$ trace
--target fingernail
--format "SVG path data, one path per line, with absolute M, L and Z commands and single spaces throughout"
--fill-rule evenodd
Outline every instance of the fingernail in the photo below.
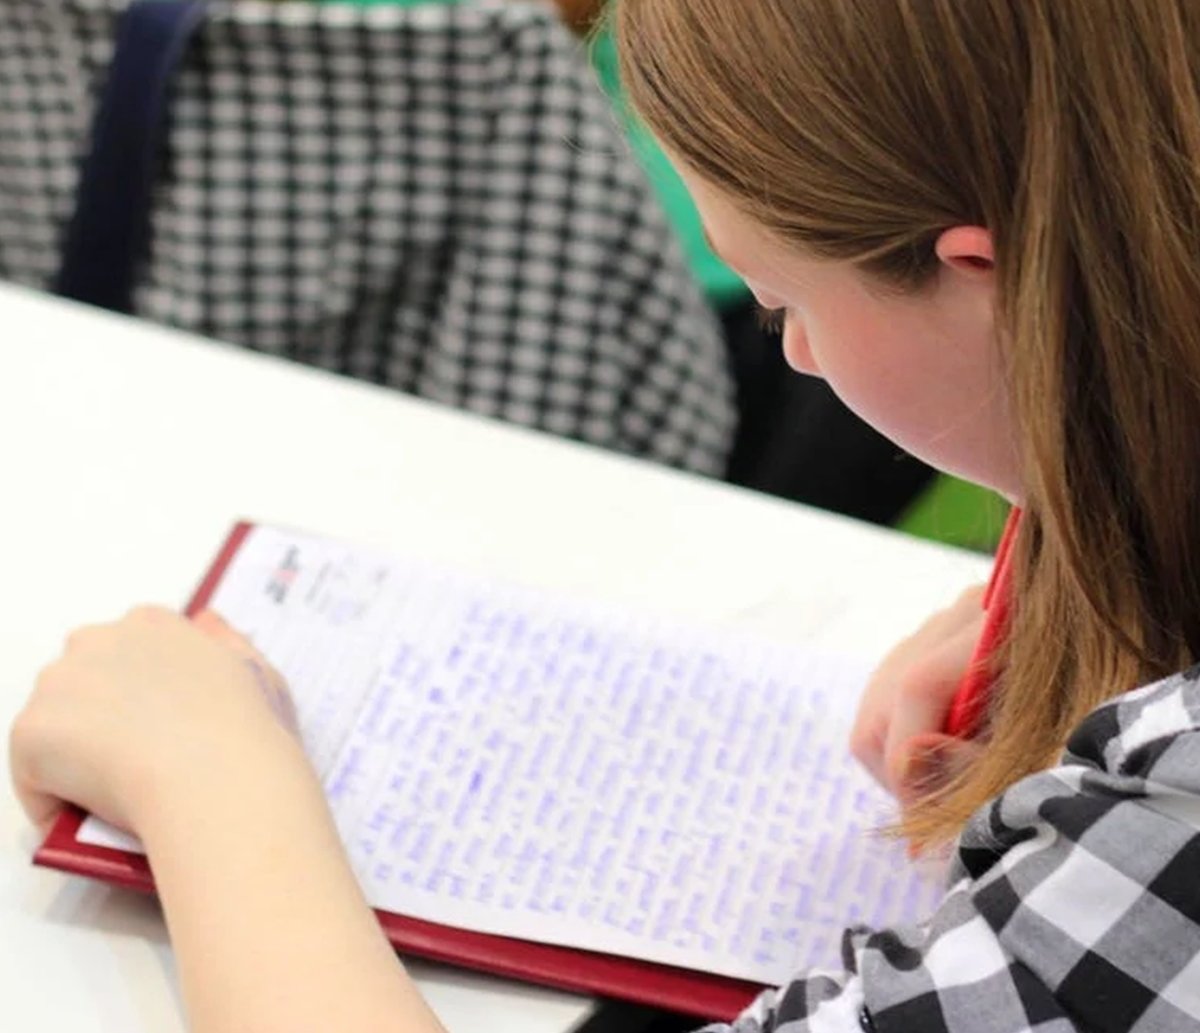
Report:
M 908 803 L 937 789 L 946 780 L 949 770 L 945 751 L 940 749 L 914 751 L 910 756 L 903 770 L 900 780 L 901 799 Z
M 248 656 L 244 661 L 253 673 L 261 693 L 276 717 L 286 729 L 294 734 L 299 735 L 299 720 L 290 693 L 278 686 L 260 661 Z

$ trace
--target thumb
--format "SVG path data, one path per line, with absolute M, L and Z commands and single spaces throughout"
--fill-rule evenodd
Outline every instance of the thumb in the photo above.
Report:
M 980 621 L 972 620 L 939 644 L 904 673 L 886 734 L 883 753 L 883 766 L 889 787 L 898 797 L 906 768 L 910 761 L 913 744 L 935 750 L 941 747 L 949 737 L 941 734 L 954 696 L 969 665 L 978 637 Z
M 10 776 L 15 794 L 30 822 L 44 835 L 48 833 L 64 807 L 64 802 L 44 785 L 45 780 L 37 777 L 37 768 L 46 766 L 42 759 L 46 752 L 45 737 L 31 713 L 32 708 L 28 706 L 18 717 L 10 732 L 9 749 Z
M 213 639 L 224 644 L 243 661 L 253 676 L 265 700 L 286 729 L 295 735 L 299 735 L 299 721 L 294 702 L 283 677 L 263 656 L 250 640 L 235 629 L 213 610 L 205 609 L 196 614 L 192 619 L 194 625 Z
M 940 788 L 956 775 L 971 765 L 982 754 L 983 746 L 977 742 L 935 732 L 927 732 L 909 738 L 903 745 L 904 763 L 897 787 L 897 794 L 902 806 L 908 807 L 921 797 Z
M 234 628 L 214 610 L 206 609 L 194 615 L 191 619 L 194 626 L 216 641 L 221 642 L 243 658 L 258 655 L 257 651 L 249 640 Z
M 15 794 L 30 823 L 37 829 L 39 834 L 44 837 L 49 834 L 65 806 L 62 800 L 53 795 L 39 790 L 29 781 L 14 775 L 13 780 Z

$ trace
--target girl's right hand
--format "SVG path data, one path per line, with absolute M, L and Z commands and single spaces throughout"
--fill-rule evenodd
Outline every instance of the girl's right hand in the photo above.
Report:
M 943 731 L 952 699 L 966 671 L 983 628 L 985 615 L 982 602 L 986 586 L 980 585 L 966 590 L 951 606 L 934 614 L 912 635 L 900 642 L 884 659 L 867 684 L 850 741 L 851 751 L 876 779 L 902 803 L 908 803 L 928 781 L 930 757 L 946 762 L 978 746 L 946 735 Z
M 301 761 L 299 745 L 288 730 L 288 701 L 283 681 L 249 643 L 214 614 L 202 614 L 193 621 L 164 609 L 141 608 L 112 624 L 83 628 L 70 636 L 62 656 L 42 672 L 30 700 L 18 716 L 11 732 L 10 765 L 15 790 L 31 821 L 45 832 L 66 803 L 76 804 L 119 827 L 138 833 L 158 802 L 217 766 L 253 777 L 259 766 L 277 757 L 289 764 Z

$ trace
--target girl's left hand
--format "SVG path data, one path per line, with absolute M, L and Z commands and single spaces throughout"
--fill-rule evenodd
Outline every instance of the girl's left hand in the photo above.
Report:
M 950 606 L 929 618 L 918 630 L 891 650 L 872 676 L 864 692 L 851 738 L 851 752 L 902 805 L 907 805 L 943 774 L 969 759 L 979 746 L 944 734 L 943 728 L 953 697 L 967 669 L 984 624 L 985 613 L 981 604 L 986 590 L 982 585 L 967 590 Z
M 32 822 L 45 832 L 66 803 L 76 804 L 121 828 L 137 833 L 158 800 L 171 799 L 180 786 L 200 778 L 214 765 L 245 767 L 248 776 L 278 752 L 295 753 L 300 747 L 288 729 L 290 703 L 283 681 L 251 644 L 212 613 L 201 614 L 193 621 L 165 609 L 138 608 L 117 623 L 83 628 L 69 636 L 63 655 L 42 672 L 30 699 L 11 730 L 10 765 L 15 791 Z

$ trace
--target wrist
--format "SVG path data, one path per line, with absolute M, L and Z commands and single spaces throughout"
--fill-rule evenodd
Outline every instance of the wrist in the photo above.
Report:
M 152 861 L 155 855 L 179 839 L 186 841 L 216 835 L 224 828 L 242 827 L 242 822 L 262 819 L 263 815 L 295 798 L 302 806 L 325 805 L 320 785 L 298 741 L 281 729 L 271 727 L 270 734 L 249 738 L 243 743 L 223 742 L 219 751 L 179 749 L 142 773 L 129 794 L 129 816 L 133 829 L 142 840 Z
M 183 995 L 196 1030 L 393 1029 L 433 1033 L 438 1026 L 405 978 L 364 897 L 344 852 L 318 780 L 296 742 L 285 741 L 231 757 L 224 751 L 202 778 L 187 779 L 173 773 L 143 799 L 143 837 L 179 965 Z

